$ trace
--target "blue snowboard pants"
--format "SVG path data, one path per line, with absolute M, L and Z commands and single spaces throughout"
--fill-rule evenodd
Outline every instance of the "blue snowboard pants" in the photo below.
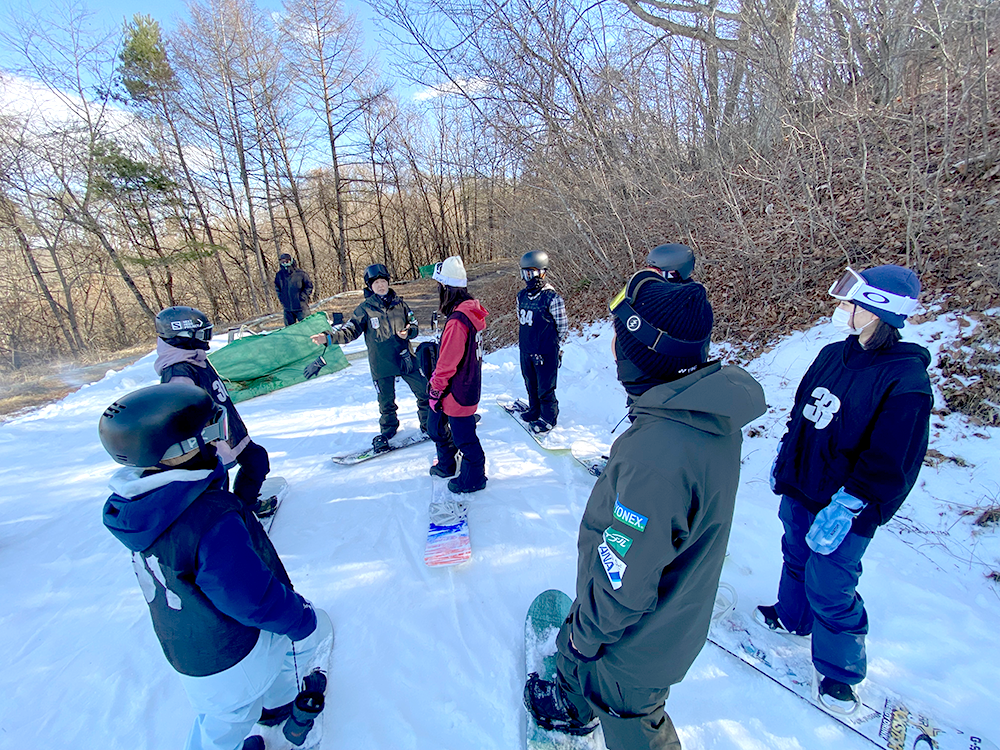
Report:
M 865 678 L 867 668 L 865 642 L 868 631 L 868 620 L 863 600 L 855 590 L 862 571 L 861 559 L 871 540 L 850 532 L 839 547 L 827 556 L 815 553 L 807 546 L 805 538 L 815 516 L 799 503 L 786 496 L 782 496 L 778 515 L 784 526 L 782 542 L 783 564 L 776 607 L 781 623 L 793 632 L 802 635 L 812 634 L 812 662 L 820 674 L 847 684 L 858 684 Z

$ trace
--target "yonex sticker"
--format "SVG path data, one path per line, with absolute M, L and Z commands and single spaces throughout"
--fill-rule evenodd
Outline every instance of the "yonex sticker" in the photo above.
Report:
M 603 533 L 603 537 L 605 544 L 612 548 L 620 555 L 624 557 L 634 540 L 609 526 Z
M 613 589 L 618 590 L 622 585 L 622 578 L 628 565 L 614 554 L 614 553 L 607 545 L 601 544 L 598 548 L 599 553 L 602 563 Z
M 649 519 L 648 518 L 628 508 L 620 503 L 616 497 L 614 512 L 614 517 L 623 523 L 643 532 Z

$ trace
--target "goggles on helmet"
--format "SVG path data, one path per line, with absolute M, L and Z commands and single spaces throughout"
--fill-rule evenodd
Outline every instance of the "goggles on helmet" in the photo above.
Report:
M 160 461 L 179 457 L 195 449 L 213 442 L 227 439 L 229 434 L 227 413 L 222 406 L 215 404 L 215 412 L 211 420 L 201 431 L 199 435 L 176 443 L 166 450 Z
M 539 278 L 543 275 L 543 271 L 536 268 L 524 268 L 520 271 L 523 281 L 528 282 L 535 278 Z
M 868 284 L 862 276 L 852 269 L 848 267 L 840 278 L 830 287 L 829 294 L 836 299 L 844 301 L 864 303 L 880 310 L 907 317 L 915 310 L 918 304 L 918 300 L 879 289 Z
M 684 341 L 676 338 L 648 322 L 634 309 L 633 304 L 641 288 L 648 282 L 666 283 L 665 278 L 658 276 L 648 276 L 633 286 L 631 281 L 609 302 L 609 309 L 625 326 L 631 335 L 654 352 L 676 356 L 706 356 L 711 335 L 699 341 Z

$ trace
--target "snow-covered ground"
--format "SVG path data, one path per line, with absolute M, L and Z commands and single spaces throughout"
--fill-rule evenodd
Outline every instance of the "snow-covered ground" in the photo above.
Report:
M 270 451 L 273 470 L 292 485 L 271 535 L 298 590 L 330 613 L 337 632 L 322 747 L 358 750 L 515 750 L 523 743 L 523 619 L 530 600 L 546 587 L 574 591 L 577 526 L 594 480 L 568 454 L 545 452 L 494 403 L 497 396 L 523 396 L 515 348 L 486 357 L 479 433 L 487 455 L 488 488 L 471 499 L 473 559 L 456 568 L 428 569 L 422 560 L 430 493 L 430 443 L 352 467 L 335 466 L 328 457 L 365 446 L 377 429 L 377 407 L 365 357 L 341 371 L 239 405 L 253 437 Z M 101 525 L 101 509 L 114 465 L 96 439 L 99 415 L 116 397 L 155 382 L 151 355 L 41 410 L 0 425 L 0 640 L 0 748 L 171 750 L 182 746 L 193 716 L 180 685 L 160 651 L 126 551 Z M 932 418 L 931 448 L 954 460 L 926 467 L 897 519 L 877 534 L 866 555 L 860 589 L 870 613 L 870 678 L 934 708 L 941 717 L 1000 743 L 1000 595 L 987 574 L 1000 569 L 1000 532 L 975 526 L 972 510 L 1000 504 L 999 432 L 954 415 Z M 867 742 L 712 645 L 706 646 L 683 682 L 674 687 L 667 705 L 686 749 L 865 748 Z M 763 384 L 771 409 L 747 429 L 737 513 L 723 578 L 738 589 L 741 611 L 774 600 L 780 565 L 780 527 L 766 475 L 798 381 L 818 351 L 837 335 L 823 324 L 785 339 L 747 367 Z M 624 413 L 624 393 L 615 380 L 608 323 L 571 338 L 560 375 L 561 431 L 607 443 Z M 959 320 L 950 315 L 905 330 L 935 353 L 959 333 Z M 401 380 L 397 387 L 404 425 L 415 424 L 415 403 Z

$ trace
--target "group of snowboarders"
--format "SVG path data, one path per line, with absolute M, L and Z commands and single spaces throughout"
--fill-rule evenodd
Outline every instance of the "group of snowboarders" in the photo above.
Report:
M 706 641 L 726 552 L 740 477 L 742 429 L 767 411 L 762 386 L 745 370 L 708 359 L 714 316 L 705 287 L 692 279 L 695 255 L 686 245 L 659 245 L 611 304 L 618 379 L 626 390 L 630 426 L 615 442 L 580 520 L 576 598 L 558 637 L 555 680 L 530 675 L 524 689 L 525 706 L 540 728 L 581 736 L 601 725 L 608 750 L 680 749 L 680 741 L 664 705 L 671 686 L 681 681 Z M 213 325 L 200 311 L 175 306 L 157 315 L 157 370 L 163 383 L 123 396 L 105 411 L 98 426 L 103 446 L 122 467 L 112 480 L 113 493 L 104 506 L 104 524 L 129 550 L 164 653 L 181 678 L 197 715 L 186 745 L 189 750 L 264 750 L 253 724 L 278 727 L 299 746 L 322 708 L 325 676 L 319 667 L 334 638 L 329 616 L 296 593 L 273 546 L 255 518 L 274 511 L 256 497 L 269 467 L 266 451 L 253 442 L 206 355 Z M 780 496 L 783 565 L 776 604 L 756 608 L 755 619 L 771 630 L 811 636 L 820 702 L 830 711 L 849 713 L 860 704 L 855 687 L 865 678 L 867 615 L 857 590 L 861 558 L 876 528 L 890 520 L 913 486 L 926 448 L 931 400 L 926 348 L 900 341 L 899 330 L 916 307 L 920 284 L 915 273 L 899 266 L 882 266 L 858 273 L 849 268 L 829 291 L 839 304 L 832 321 L 848 338 L 823 349 L 802 380 L 771 473 L 773 491 Z M 436 444 L 432 475 L 448 478 L 452 493 L 474 493 L 486 487 L 485 456 L 475 428 L 482 381 L 482 337 L 488 312 L 470 292 L 462 258 L 453 255 L 433 268 L 445 323 L 436 351 L 414 352 L 410 344 L 420 331 L 409 307 L 391 288 L 388 268 L 376 263 L 365 270 L 365 298 L 347 323 L 314 337 L 316 344 L 346 343 L 364 334 L 381 417 L 373 448 L 385 447 L 398 428 L 394 378 L 401 376 L 416 396 L 420 426 Z M 548 254 L 531 250 L 519 261 L 525 286 L 518 294 L 520 361 L 530 406 L 522 416 L 535 434 L 548 432 L 558 423 L 557 373 L 568 328 L 564 301 L 546 280 Z M 240 467 L 229 493 L 227 467 Z

